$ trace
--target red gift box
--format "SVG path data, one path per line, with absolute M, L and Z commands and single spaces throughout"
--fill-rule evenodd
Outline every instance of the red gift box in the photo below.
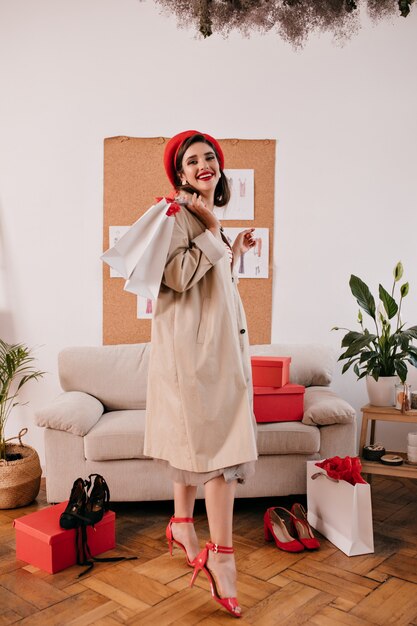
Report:
M 14 520 L 14 525 L 16 532 L 16 558 L 31 564 L 51 574 L 62 570 L 76 563 L 76 529 L 65 530 L 60 527 L 59 522 L 60 516 L 67 506 L 67 501 L 45 508 Z M 93 527 L 87 525 L 87 538 L 92 557 L 115 547 L 115 515 L 114 511 L 108 511 L 104 515 L 102 520 Z
M 251 356 L 253 387 L 274 387 L 279 388 L 285 386 L 289 381 L 289 372 L 291 357 L 261 356 Z
M 302 421 L 304 410 L 304 398 L 305 386 L 293 384 L 288 384 L 281 388 L 265 387 L 254 387 L 254 413 L 257 422 L 272 422 L 295 421 Z

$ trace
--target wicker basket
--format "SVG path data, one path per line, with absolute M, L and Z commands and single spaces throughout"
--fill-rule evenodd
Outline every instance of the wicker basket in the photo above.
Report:
M 39 457 L 35 449 L 22 443 L 21 438 L 27 431 L 27 429 L 22 429 L 18 436 L 20 444 L 6 444 L 6 448 L 7 454 L 21 454 L 23 458 L 15 461 L 6 461 L 0 458 L 0 509 L 11 509 L 21 507 L 27 505 L 35 499 L 39 493 L 41 477 L 42 472 Z

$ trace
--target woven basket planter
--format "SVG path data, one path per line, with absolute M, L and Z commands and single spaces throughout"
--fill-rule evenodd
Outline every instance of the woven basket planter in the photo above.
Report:
M 27 445 L 11 444 L 6 444 L 6 448 L 7 454 L 21 454 L 23 458 L 18 460 L 10 461 L 6 461 L 0 458 L 0 509 L 11 509 L 24 506 L 32 502 L 37 496 L 39 492 L 42 472 L 39 457 L 35 449 Z

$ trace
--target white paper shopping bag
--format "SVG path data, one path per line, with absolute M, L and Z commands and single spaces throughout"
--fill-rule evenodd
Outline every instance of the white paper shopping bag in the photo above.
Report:
M 162 198 L 159 202 L 148 209 L 129 229 L 117 242 L 114 246 L 109 249 L 101 256 L 102 260 L 120 273 L 127 280 L 124 287 L 125 290 L 147 298 L 153 299 L 157 298 L 172 235 L 174 220 L 173 216 L 180 207 L 170 199 Z
M 312 527 L 318 531 L 348 556 L 352 556 L 374 552 L 373 529 L 371 499 L 370 485 L 357 483 L 353 485 L 343 480 L 337 480 L 329 478 L 324 470 L 316 466 L 316 461 L 307 461 L 307 518 Z

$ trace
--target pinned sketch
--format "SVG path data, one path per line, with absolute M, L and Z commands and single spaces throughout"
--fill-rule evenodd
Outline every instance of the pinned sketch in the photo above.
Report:
M 155 307 L 155 301 L 149 298 L 144 297 L 140 296 L 137 296 L 137 319 L 152 319 L 153 315 L 154 305 Z
M 236 268 L 239 278 L 268 278 L 269 264 L 269 228 L 255 228 L 253 234 L 256 244 L 253 248 L 251 248 L 248 252 L 241 256 Z M 245 229 L 241 227 L 237 228 L 224 227 L 224 233 L 232 245 L 238 233 Z
M 122 236 L 129 230 L 130 226 L 109 226 L 109 248 L 113 247 Z M 110 267 L 110 278 L 122 278 L 122 275 L 116 270 Z
M 254 220 L 254 169 L 225 169 L 224 173 L 228 181 L 231 193 L 231 198 L 228 204 L 224 207 L 215 207 L 214 212 L 218 219 L 223 220 Z

